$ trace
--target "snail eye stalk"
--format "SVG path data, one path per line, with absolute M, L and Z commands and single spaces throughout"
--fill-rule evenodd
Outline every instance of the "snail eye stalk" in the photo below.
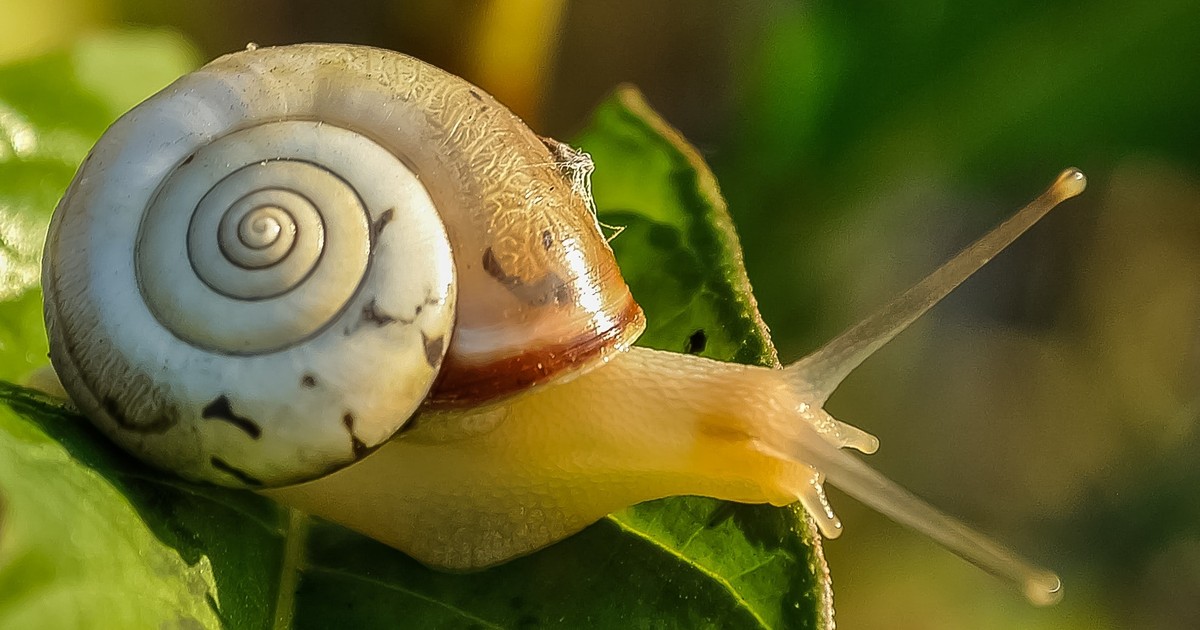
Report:
M 814 394 L 818 403 L 823 403 L 850 373 L 877 350 L 891 340 L 1009 245 L 1057 205 L 1082 193 L 1086 186 L 1086 178 L 1079 169 L 1071 168 L 1062 172 L 1051 186 L 1032 202 L 888 304 L 812 353 L 788 367 L 798 384 Z
M 1081 194 L 1086 186 L 1086 177 L 1076 168 L 1066 169 L 1044 193 L 893 301 L 809 355 L 786 368 L 794 387 L 816 405 L 823 405 L 849 373 L 953 290 L 1061 202 Z M 816 431 L 800 430 L 787 451 L 799 453 L 834 485 L 894 520 L 924 534 L 965 559 L 990 572 L 1018 583 L 1029 600 L 1038 605 L 1054 604 L 1061 596 L 1061 581 L 1052 572 L 1031 565 L 1011 551 L 934 508 L 837 447 L 847 445 L 872 453 L 877 442 L 855 435 L 855 443 L 842 444 Z M 824 424 L 835 428 L 841 434 L 853 428 L 828 417 Z

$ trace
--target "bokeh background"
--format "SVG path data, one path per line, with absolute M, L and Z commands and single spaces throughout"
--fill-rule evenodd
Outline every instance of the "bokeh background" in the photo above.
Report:
M 256 44 L 333 41 L 378 45 L 422 57 L 487 88 L 544 134 L 569 139 L 598 101 L 619 82 L 631 82 L 710 159 L 741 234 L 749 276 L 783 359 L 796 359 L 900 291 L 1036 194 L 1066 165 L 1080 166 L 1091 178 L 1088 194 L 1065 205 L 851 377 L 830 402 L 831 412 L 880 436 L 884 447 L 870 462 L 934 503 L 1061 572 L 1068 590 L 1062 605 L 1032 609 L 1013 590 L 839 494 L 830 493 L 848 531 L 826 547 L 834 579 L 838 622 L 844 628 L 1200 628 L 1200 467 L 1196 466 L 1200 404 L 1200 4 L 1192 0 L 954 3 L 938 0 L 879 3 L 767 0 L 566 2 L 551 0 L 438 1 L 218 0 L 199 2 L 144 0 L 0 0 L 0 64 L 79 44 L 100 29 L 158 27 L 192 42 L 199 60 Z

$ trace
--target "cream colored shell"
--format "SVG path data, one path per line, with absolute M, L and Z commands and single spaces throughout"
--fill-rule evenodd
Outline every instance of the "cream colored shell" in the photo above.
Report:
M 354 461 L 398 431 L 419 408 L 470 408 L 596 366 L 628 347 L 646 325 L 596 221 L 585 185 L 590 158 L 534 133 L 493 98 L 465 81 L 415 59 L 390 51 L 347 45 L 298 45 L 229 54 L 182 78 L 116 122 L 85 161 L 52 220 L 44 261 L 45 310 L 53 363 L 72 399 L 112 438 L 145 460 L 188 477 L 230 485 L 280 485 L 311 479 Z
M 351 463 L 392 436 L 420 406 L 430 390 L 448 346 L 456 310 L 456 276 L 449 240 L 438 210 L 403 145 L 388 142 L 385 131 L 404 121 L 394 110 L 406 104 L 378 82 L 358 81 L 354 91 L 337 88 L 344 79 L 321 67 L 319 57 L 284 53 L 235 55 L 180 80 L 118 120 L 93 149 L 54 215 L 46 248 L 43 280 L 52 361 L 72 399 L 114 440 L 151 463 L 189 477 L 229 485 L 277 485 L 307 480 Z M 342 111 L 341 125 L 322 120 L 329 109 Z M 277 76 L 275 66 L 285 60 L 292 65 L 286 77 Z

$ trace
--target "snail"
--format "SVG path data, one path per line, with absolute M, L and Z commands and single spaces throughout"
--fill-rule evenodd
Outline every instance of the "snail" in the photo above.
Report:
M 827 414 L 822 405 L 846 375 L 1063 200 L 1083 192 L 1082 173 L 1068 169 L 1036 200 L 894 301 L 807 357 L 778 370 L 633 347 L 646 322 L 623 279 L 590 203 L 587 155 L 536 134 L 491 96 L 459 78 L 400 53 L 342 44 L 249 48 L 217 59 L 145 101 L 114 123 L 88 155 L 53 215 L 44 252 L 44 310 L 53 368 L 70 400 L 108 437 L 144 462 L 195 481 L 250 489 L 360 531 L 433 567 L 454 570 L 481 569 L 545 547 L 626 506 L 671 495 L 702 495 L 746 503 L 803 504 L 827 538 L 842 531 L 822 488 L 830 483 L 990 571 L 1016 580 L 1035 603 L 1057 598 L 1060 580 L 908 494 L 843 449 L 873 453 L 876 438 Z

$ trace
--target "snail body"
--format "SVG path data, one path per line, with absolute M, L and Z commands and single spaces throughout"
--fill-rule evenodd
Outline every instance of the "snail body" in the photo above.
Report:
M 1061 201 L 1083 191 L 1082 174 L 1066 171 L 1044 195 L 884 309 L 799 362 L 780 371 L 630 347 L 646 325 L 596 221 L 585 181 L 591 162 L 565 145 L 538 136 L 491 97 L 457 77 L 398 53 L 354 46 L 306 45 L 248 50 L 222 57 L 165 89 L 115 122 L 85 161 L 53 217 L 44 256 L 45 314 L 54 369 L 71 400 L 110 438 L 148 463 L 191 479 L 250 489 L 354 528 L 436 567 L 460 570 L 486 567 L 546 546 L 625 506 L 659 497 L 696 494 L 749 503 L 803 504 L 827 537 L 842 531 L 821 489 L 825 479 L 977 563 L 1021 581 L 1032 599 L 1052 601 L 1059 581 L 923 504 L 840 448 L 875 451 L 875 437 L 831 417 L 821 406 L 844 376 Z

